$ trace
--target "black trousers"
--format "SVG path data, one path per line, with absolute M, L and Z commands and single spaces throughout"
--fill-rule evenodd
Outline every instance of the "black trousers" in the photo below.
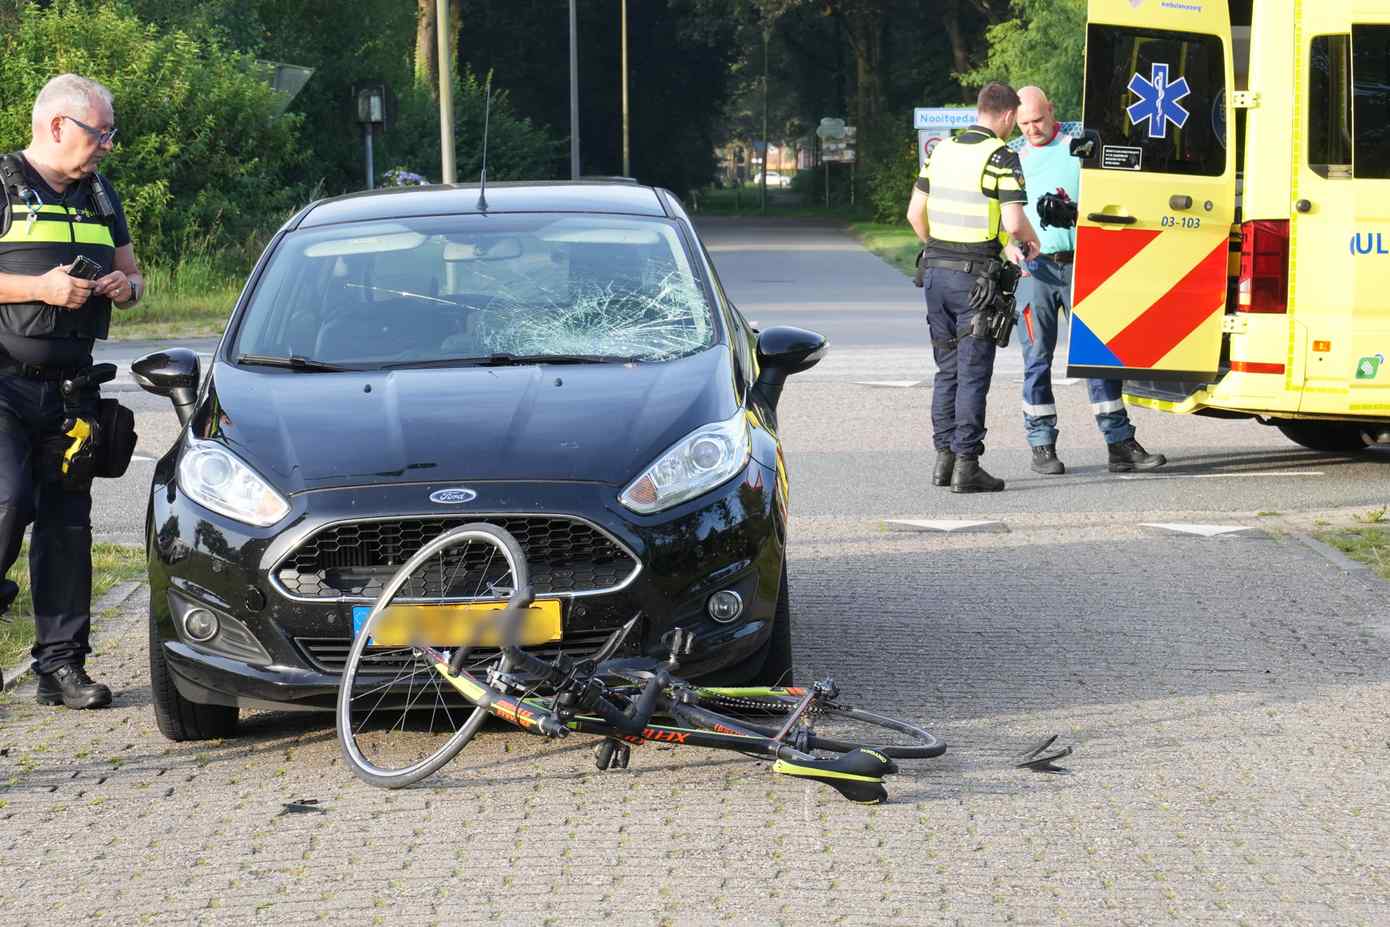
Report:
M 962 458 L 978 458 L 984 450 L 986 399 L 991 384 L 996 352 L 994 341 L 974 337 L 969 333 L 976 311 L 969 305 L 969 296 L 977 278 L 961 271 L 929 267 L 923 276 L 928 321 L 937 368 L 932 399 L 933 441 L 937 451 L 950 450 Z
M 26 526 L 34 524 L 28 557 L 36 627 L 36 642 L 32 650 L 36 672 L 49 674 L 64 664 L 82 665 L 90 650 L 91 556 L 91 486 L 74 492 L 48 474 L 34 472 L 42 441 L 60 434 L 65 412 L 57 383 L 0 373 L 0 574 L 7 577 L 18 556 Z

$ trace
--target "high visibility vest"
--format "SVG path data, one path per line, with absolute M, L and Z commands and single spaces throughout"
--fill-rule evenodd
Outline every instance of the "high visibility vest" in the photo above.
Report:
M 110 226 L 92 210 L 54 204 L 39 204 L 34 212 L 10 188 L 0 192 L 8 198 L 12 215 L 9 231 L 0 240 L 0 273 L 41 276 L 59 265 L 67 265 L 81 254 L 101 265 L 103 275 L 113 270 L 115 247 Z M 41 302 L 0 303 L 0 329 L 17 336 L 29 337 L 106 338 L 109 331 L 111 304 L 109 298 L 94 296 L 76 310 L 61 309 Z
M 927 211 L 930 238 L 959 243 L 980 243 L 997 240 L 1003 243 L 1007 236 L 1002 230 L 998 199 L 985 196 L 981 189 L 990 158 L 1006 143 L 996 137 L 968 144 L 951 139 L 938 144 L 933 151 L 927 167 L 928 192 Z

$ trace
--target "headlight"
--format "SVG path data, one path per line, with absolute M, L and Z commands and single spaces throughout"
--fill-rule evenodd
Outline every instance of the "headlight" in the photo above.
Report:
M 265 482 L 256 472 L 219 444 L 192 439 L 178 464 L 178 482 L 180 489 L 196 502 L 214 511 L 239 521 L 266 528 L 280 520 L 291 510 L 288 501 Z
M 732 419 L 699 427 L 664 453 L 620 494 L 619 500 L 628 508 L 643 515 L 663 510 L 696 497 L 724 483 L 744 469 L 750 457 L 750 436 L 745 414 L 741 410 Z

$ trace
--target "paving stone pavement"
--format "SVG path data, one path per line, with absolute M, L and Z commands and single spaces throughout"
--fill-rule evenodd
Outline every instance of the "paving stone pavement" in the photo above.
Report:
M 851 700 L 926 722 L 952 744 L 943 759 L 904 764 L 883 807 L 854 806 L 824 787 L 773 776 L 765 763 L 723 753 L 643 746 L 628 771 L 599 773 L 578 737 L 556 745 L 514 731 L 487 731 L 452 764 L 417 788 L 388 793 L 359 784 L 342 764 L 328 716 L 249 712 L 238 740 L 174 745 L 157 734 L 149 703 L 143 591 L 103 627 L 92 666 L 119 691 L 113 708 L 98 713 L 43 709 L 31 702 L 32 684 L 0 704 L 0 914 L 8 924 L 744 924 L 1382 924 L 1390 921 L 1389 622 L 1383 582 L 1339 566 L 1282 529 L 1251 540 L 1171 538 L 1149 533 L 1120 516 L 1069 526 L 1015 523 L 1008 534 L 934 535 L 885 532 L 875 520 L 794 517 L 790 570 L 801 676 L 833 674 Z M 1061 776 L 1015 770 L 1013 755 L 1049 731 L 1077 747 Z M 1283 578 L 1278 584 L 1250 581 L 1252 562 Z

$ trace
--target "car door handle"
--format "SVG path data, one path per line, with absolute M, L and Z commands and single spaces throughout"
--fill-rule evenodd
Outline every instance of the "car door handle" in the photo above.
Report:
M 1187 210 L 1191 208 L 1193 204 L 1193 200 L 1191 196 L 1187 195 L 1172 195 L 1169 200 L 1169 204 L 1170 208 L 1176 211 Z
M 1102 224 L 1109 224 L 1130 225 L 1136 223 L 1137 219 L 1132 216 L 1125 216 L 1100 213 L 1089 213 L 1087 216 L 1088 220 Z

